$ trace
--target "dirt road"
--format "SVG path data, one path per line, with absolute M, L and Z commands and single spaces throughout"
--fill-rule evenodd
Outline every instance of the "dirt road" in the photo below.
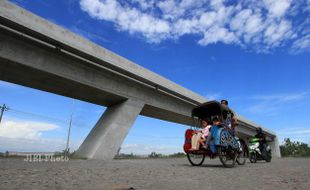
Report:
M 274 159 L 271 163 L 259 162 L 255 164 L 247 163 L 243 166 L 237 166 L 231 169 L 223 168 L 221 164 L 218 160 L 206 160 L 204 165 L 200 167 L 196 167 L 190 166 L 186 158 L 180 158 L 178 159 L 147 159 L 125 160 L 115 160 L 111 162 L 78 160 L 74 160 L 67 162 L 39 162 L 34 163 L 26 162 L 20 159 L 0 159 L 0 189 L 92 189 L 113 190 L 136 189 L 156 190 L 160 189 L 164 190 L 207 189 L 217 190 L 224 189 L 247 189 L 251 190 L 258 189 L 309 189 L 310 185 L 310 158 L 296 158 Z

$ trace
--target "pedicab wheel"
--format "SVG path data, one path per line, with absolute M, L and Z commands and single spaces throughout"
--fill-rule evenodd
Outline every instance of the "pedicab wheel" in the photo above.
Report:
M 192 164 L 190 165 L 197 166 L 201 166 L 203 163 L 205 159 L 205 155 L 204 154 L 192 153 L 187 153 L 187 157 L 189 161 Z
M 257 160 L 256 155 L 255 153 L 250 153 L 249 158 L 250 162 L 252 163 L 256 163 Z
M 218 155 L 220 160 L 224 167 L 229 168 L 231 168 L 235 166 L 236 159 L 237 155 L 237 153 L 231 149 L 226 148 L 221 146 L 219 146 L 218 149 Z
M 244 142 L 241 141 L 240 144 L 241 142 L 241 148 L 243 149 L 239 150 L 236 161 L 238 164 L 239 165 L 244 165 L 246 162 L 246 160 L 248 156 L 246 145 L 245 146 Z

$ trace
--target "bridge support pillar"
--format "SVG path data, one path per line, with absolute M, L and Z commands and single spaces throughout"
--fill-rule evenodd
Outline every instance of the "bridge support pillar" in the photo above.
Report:
M 105 112 L 98 121 L 87 137 L 81 145 L 75 154 L 76 157 L 91 159 L 104 160 L 111 160 L 113 159 L 135 120 L 141 111 L 144 105 L 141 101 L 129 99 L 129 100 L 107 108 Z

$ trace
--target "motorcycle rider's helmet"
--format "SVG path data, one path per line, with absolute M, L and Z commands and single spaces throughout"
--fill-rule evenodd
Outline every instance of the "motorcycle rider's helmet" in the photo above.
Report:
M 261 127 L 257 127 L 256 130 L 257 133 L 262 133 L 262 128 Z

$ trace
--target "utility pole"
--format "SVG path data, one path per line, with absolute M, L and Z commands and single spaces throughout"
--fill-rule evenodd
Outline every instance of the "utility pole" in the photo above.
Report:
M 9 109 L 4 103 L 1 107 L 0 105 L 0 110 L 1 108 L 0 113 L 0 124 L 1 122 L 4 111 L 8 111 Z
M 66 145 L 65 154 L 65 158 L 67 158 L 69 151 L 69 145 L 70 135 L 72 123 L 73 112 L 72 111 L 70 118 L 69 126 L 68 131 L 67 141 Z
M 68 156 L 69 152 L 69 144 L 71 129 L 72 125 L 72 121 L 74 112 L 74 104 L 75 106 L 74 102 L 75 103 L 73 99 L 72 102 L 72 111 L 70 117 L 68 132 L 66 146 L 65 153 L 64 157 L 65 156 L 66 159 L 69 155 Z

